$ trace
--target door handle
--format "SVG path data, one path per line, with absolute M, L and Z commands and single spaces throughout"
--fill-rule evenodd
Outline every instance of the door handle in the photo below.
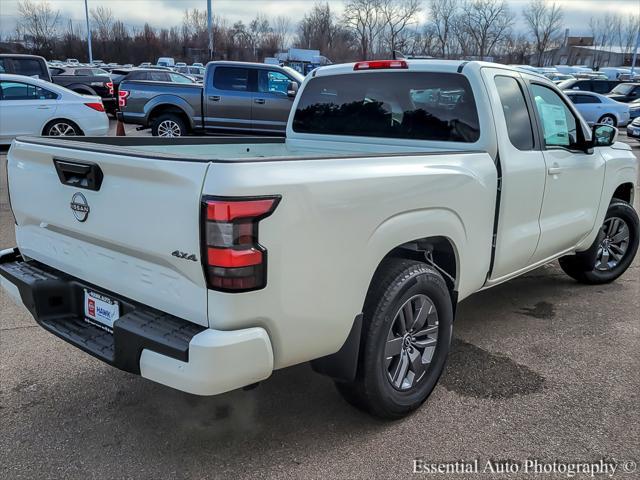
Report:
M 548 174 L 551 175 L 557 175 L 563 172 L 563 168 L 561 167 L 556 163 L 549 167 L 548 170 Z
M 219 101 L 221 100 L 221 96 L 216 95 L 208 96 L 209 100 L 214 101 Z
M 46 105 L 41 105 L 37 107 L 37 109 L 41 109 L 43 110 L 50 109 L 50 107 Z
M 256 104 L 265 104 L 265 99 L 261 98 L 258 98 L 254 99 L 254 101 Z

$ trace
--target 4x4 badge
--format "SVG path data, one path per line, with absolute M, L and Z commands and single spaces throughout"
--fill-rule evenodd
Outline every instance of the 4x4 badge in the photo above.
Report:
M 73 195 L 71 203 L 70 202 L 71 209 L 76 219 L 80 222 L 84 222 L 87 220 L 90 210 L 88 203 L 85 197 L 82 193 L 78 192 Z
M 191 254 L 177 250 L 176 250 L 171 253 L 171 255 L 178 258 L 183 259 L 189 260 L 197 262 L 197 258 L 195 254 Z

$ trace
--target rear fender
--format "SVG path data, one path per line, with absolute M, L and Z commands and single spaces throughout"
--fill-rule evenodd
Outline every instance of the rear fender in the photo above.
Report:
M 367 251 L 369 256 L 368 263 L 370 267 L 368 278 L 372 279 L 375 271 L 384 258 L 394 249 L 408 242 L 420 239 L 434 237 L 444 237 L 452 244 L 456 257 L 456 263 L 457 267 L 455 287 L 457 291 L 460 287 L 460 283 L 463 246 L 467 243 L 467 233 L 463 221 L 455 211 L 444 208 L 430 208 L 407 212 L 391 217 L 378 226 L 369 239 Z
M 157 108 L 168 108 L 179 109 L 188 117 L 189 126 L 194 129 L 194 119 L 196 113 L 192 106 L 184 99 L 175 95 L 158 95 L 147 102 L 144 107 L 144 112 L 145 120 L 148 124 L 152 112 Z

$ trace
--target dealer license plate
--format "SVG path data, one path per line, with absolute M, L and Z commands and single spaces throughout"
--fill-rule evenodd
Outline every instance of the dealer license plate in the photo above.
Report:
M 112 332 L 114 322 L 119 318 L 120 312 L 119 303 L 116 301 L 99 293 L 84 289 L 84 311 L 86 320 L 93 324 Z

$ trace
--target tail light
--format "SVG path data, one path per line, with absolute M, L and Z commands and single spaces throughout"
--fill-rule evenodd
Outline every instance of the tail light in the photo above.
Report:
M 408 69 L 408 63 L 404 60 L 377 60 L 373 61 L 369 61 L 357 62 L 354 66 L 354 71 L 367 70 L 392 69 Z
M 113 95 L 114 93 L 114 87 L 113 82 L 109 81 L 111 82 L 105 82 L 105 87 L 109 88 L 108 89 L 108 93 L 109 95 Z
M 120 108 L 125 107 L 127 103 L 127 99 L 130 93 L 129 91 L 122 90 L 118 90 L 118 104 Z
M 207 196 L 202 198 L 202 257 L 208 288 L 219 291 L 240 292 L 260 289 L 266 287 L 267 273 L 267 250 L 259 244 L 258 231 L 259 222 L 273 213 L 280 200 L 280 196 L 224 198 Z
M 105 110 L 103 104 L 99 102 L 95 102 L 97 103 L 85 103 L 85 105 L 99 112 L 105 112 Z

